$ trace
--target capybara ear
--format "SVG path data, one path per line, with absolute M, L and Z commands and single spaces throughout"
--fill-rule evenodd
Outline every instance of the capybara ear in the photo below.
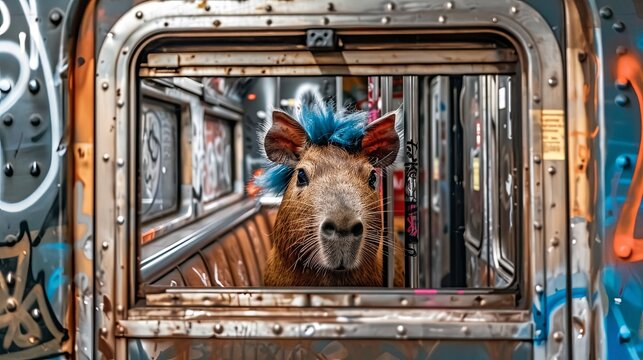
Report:
M 397 156 L 400 144 L 399 136 L 395 128 L 395 125 L 397 112 L 390 112 L 379 118 L 371 123 L 365 128 L 365 132 L 362 141 L 362 153 L 367 156 L 373 166 L 385 168 L 393 163 Z
M 308 140 L 308 136 L 302 125 L 286 113 L 275 109 L 272 114 L 272 124 L 266 135 L 264 142 L 264 147 L 267 157 L 273 162 L 295 167 L 300 157 L 301 152 L 304 148 Z

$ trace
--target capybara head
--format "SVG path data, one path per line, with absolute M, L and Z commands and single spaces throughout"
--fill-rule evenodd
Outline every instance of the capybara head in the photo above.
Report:
M 293 270 L 305 270 L 328 274 L 346 274 L 365 266 L 372 267 L 377 260 L 378 249 L 382 240 L 382 216 L 376 168 L 386 167 L 395 161 L 400 144 L 399 136 L 395 128 L 396 113 L 390 113 L 366 125 L 367 114 L 362 112 L 340 115 L 327 106 L 319 106 L 313 109 L 303 108 L 298 115 L 298 121 L 283 111 L 273 111 L 272 124 L 265 135 L 264 148 L 267 156 L 274 164 L 266 173 L 262 182 L 272 188 L 282 186 L 283 196 L 273 234 L 273 252 Z

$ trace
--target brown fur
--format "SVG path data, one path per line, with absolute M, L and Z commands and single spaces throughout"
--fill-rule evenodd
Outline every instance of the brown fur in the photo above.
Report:
M 300 189 L 296 184 L 296 176 L 292 177 L 283 198 L 274 226 L 272 237 L 273 247 L 270 253 L 264 280 L 266 285 L 283 287 L 296 286 L 353 286 L 376 287 L 383 286 L 382 265 L 383 238 L 382 233 L 382 205 L 379 193 L 368 186 L 368 179 L 373 167 L 366 154 L 351 154 L 340 148 L 333 146 L 321 146 L 308 145 L 299 155 L 298 168 L 304 168 L 310 179 L 310 186 Z M 332 191 L 343 191 L 348 199 L 357 199 L 362 205 L 360 214 L 364 227 L 364 237 L 355 268 L 339 272 L 320 267 L 319 251 L 315 252 L 320 240 L 316 238 L 320 222 L 319 217 L 327 205 L 328 194 Z M 403 251 L 395 239 L 396 257 L 395 286 L 400 287 L 404 286 L 403 264 Z

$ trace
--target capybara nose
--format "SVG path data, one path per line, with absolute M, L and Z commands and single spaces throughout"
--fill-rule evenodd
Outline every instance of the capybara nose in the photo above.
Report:
M 331 219 L 326 219 L 321 226 L 321 232 L 323 236 L 328 238 L 339 237 L 348 237 L 361 238 L 364 230 L 363 223 L 359 220 L 355 220 L 351 222 L 347 221 L 339 224 Z

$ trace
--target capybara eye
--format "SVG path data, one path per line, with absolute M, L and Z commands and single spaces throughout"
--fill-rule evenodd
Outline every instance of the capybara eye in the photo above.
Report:
M 302 169 L 298 169 L 297 180 L 297 186 L 300 187 L 306 186 L 309 184 L 309 180 L 304 170 Z
M 369 176 L 368 181 L 370 187 L 371 187 L 374 191 L 377 180 L 377 175 L 375 171 L 376 170 L 372 170 Z

